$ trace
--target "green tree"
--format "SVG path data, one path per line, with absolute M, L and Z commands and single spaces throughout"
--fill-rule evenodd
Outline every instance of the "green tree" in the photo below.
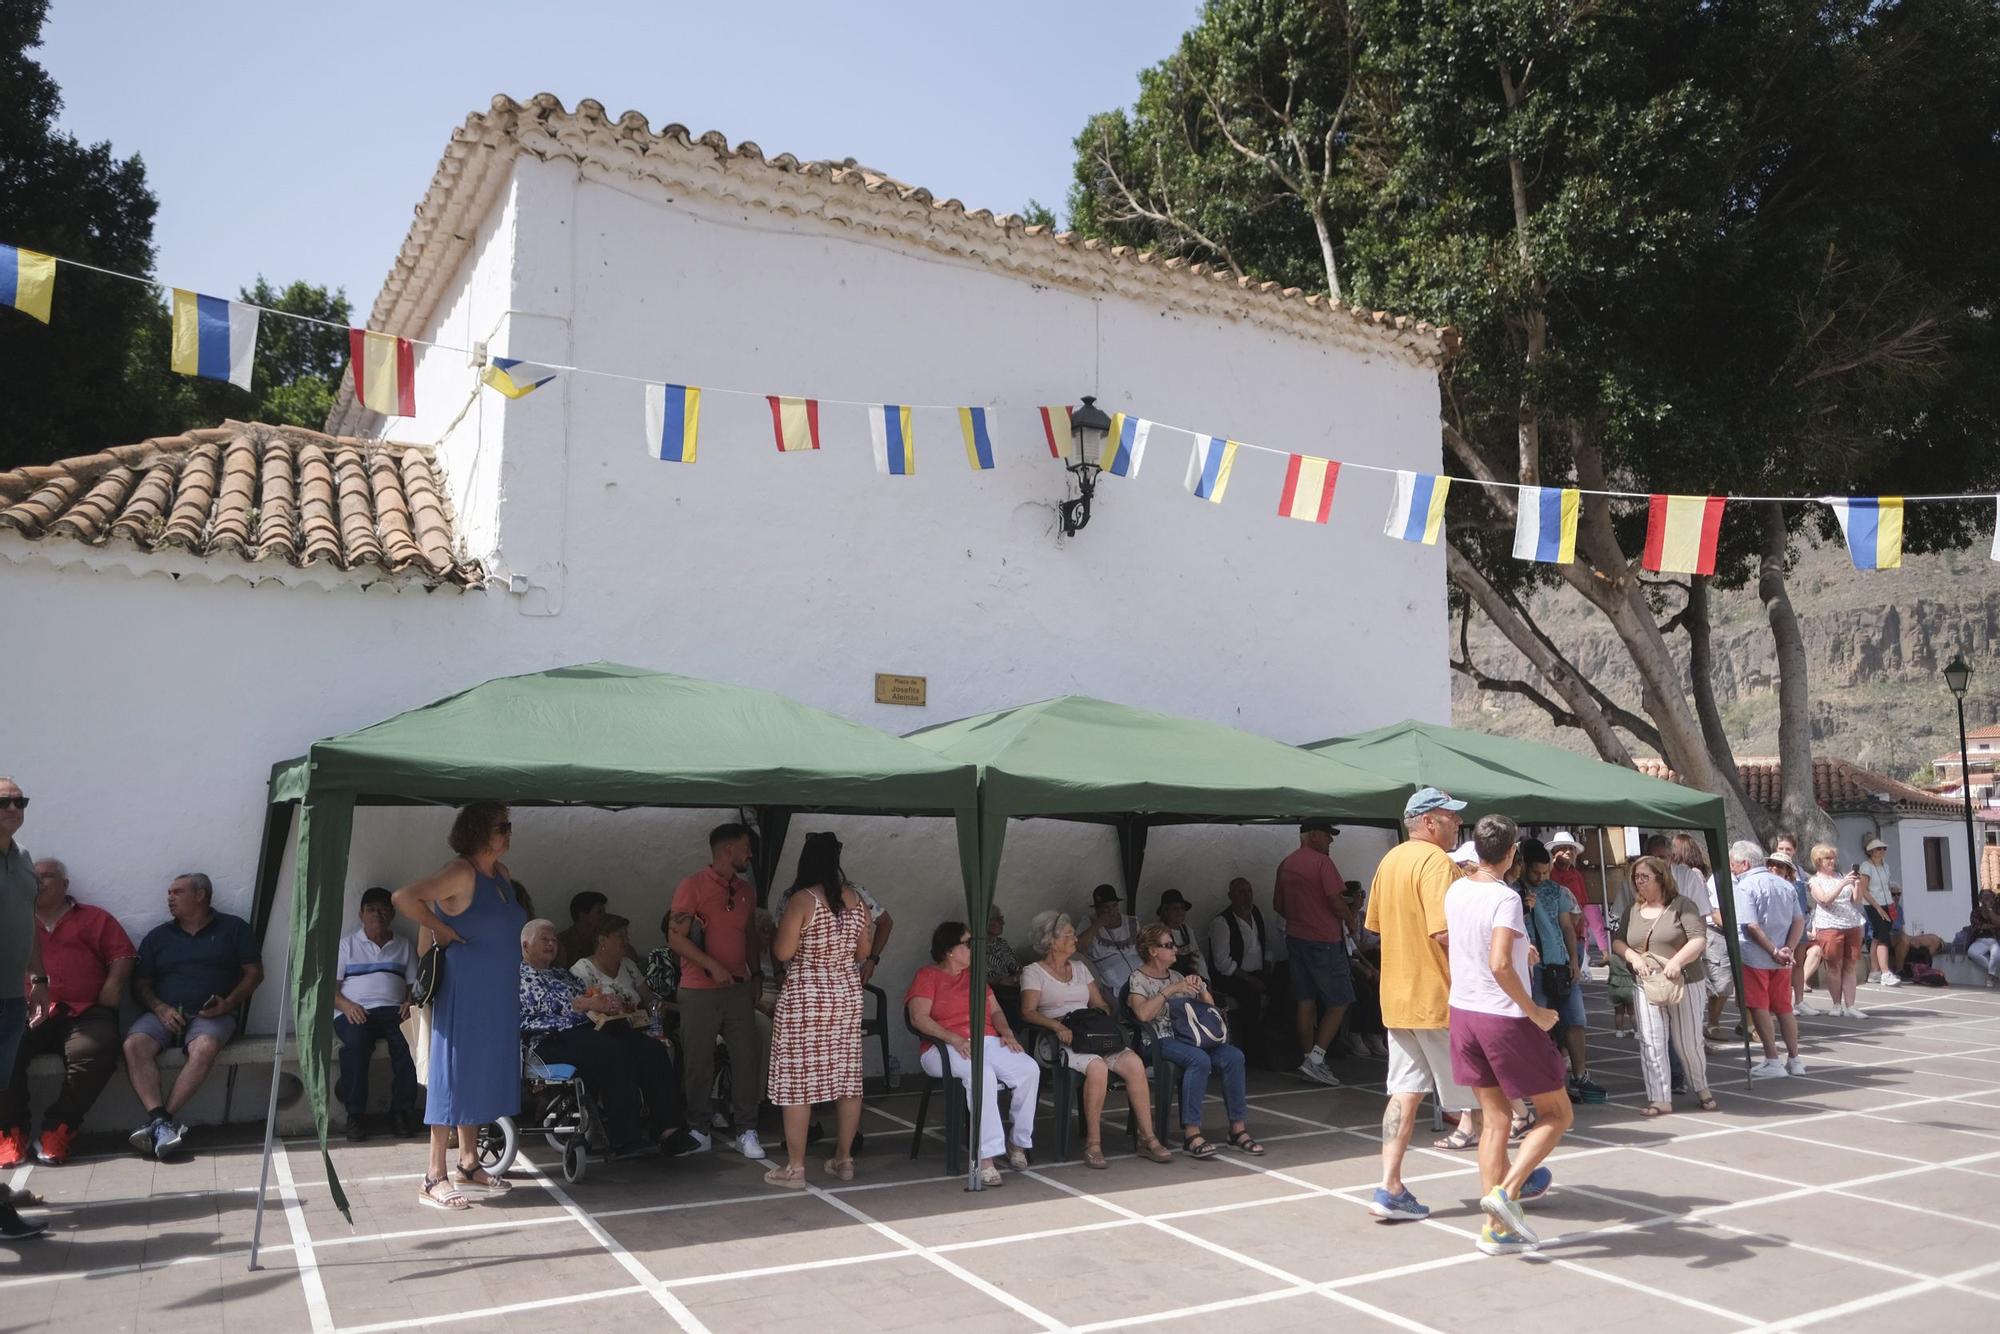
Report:
M 29 54 L 40 42 L 47 0 L 0 0 L 0 241 L 134 273 L 149 274 L 154 260 L 152 229 L 157 206 L 138 156 L 118 160 L 107 142 L 87 146 L 53 128 L 62 103 L 58 87 Z M 143 287 L 65 267 L 58 270 L 51 324 L 46 327 L 11 309 L 0 310 L 0 365 L 5 367 L 7 392 L 0 396 L 0 469 L 98 450 L 110 442 L 140 439 L 149 423 L 148 406 L 123 374 L 154 303 Z
M 1465 349 L 1444 375 L 1443 438 L 1454 472 L 1496 482 L 1736 494 L 1865 493 L 1948 489 L 1996 474 L 1993 318 L 1998 250 L 1987 226 L 2000 181 L 2000 30 L 1986 0 L 1621 0 L 1356 0 L 1347 11 L 1309 0 L 1282 5 L 1216 0 L 1173 58 L 1145 76 L 1134 116 L 1097 117 L 1079 138 L 1073 219 L 1088 232 L 1208 254 L 1260 274 L 1293 282 L 1314 259 L 1366 301 L 1459 326 Z M 1490 618 L 1534 667 L 1537 681 L 1492 680 L 1466 660 L 1455 664 L 1483 686 L 1529 695 L 1611 758 L 1629 761 L 1628 736 L 1656 748 L 1688 779 L 1725 795 L 1736 828 L 1764 826 L 1743 795 L 1705 676 L 1707 580 L 1653 577 L 1637 568 L 1644 506 L 1587 497 L 1576 565 L 1555 569 L 1511 560 L 1512 491 L 1485 488 L 1454 504 L 1449 565 L 1459 606 Z M 1330 30 L 1337 15 L 1353 56 L 1303 93 L 1323 103 L 1315 125 L 1342 118 L 1328 170 L 1332 247 L 1301 227 L 1290 193 L 1213 151 L 1218 99 L 1171 94 L 1204 79 L 1196 52 L 1260 50 L 1278 10 Z M 1811 811 L 1804 660 L 1783 584 L 1791 541 L 1814 514 L 1807 507 L 1736 507 L 1727 521 L 1719 581 L 1758 580 L 1779 654 L 1788 814 Z M 1535 594 L 1580 598 L 1615 629 L 1643 683 L 1639 701 L 1611 701 L 1536 623 Z M 1970 514 L 1915 513 L 1915 543 L 1963 542 Z M 1133 200 L 1171 199 L 1174 210 L 1133 208 Z M 1692 689 L 1675 644 L 1686 634 Z

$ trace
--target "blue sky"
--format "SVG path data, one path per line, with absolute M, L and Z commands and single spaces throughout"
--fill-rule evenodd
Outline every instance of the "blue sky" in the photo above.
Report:
M 37 57 L 63 88 L 63 128 L 144 158 L 159 207 L 156 275 L 169 284 L 230 296 L 258 275 L 342 285 L 365 315 L 454 127 L 498 93 L 597 99 L 613 115 L 633 108 L 657 126 L 676 121 L 803 157 L 853 158 L 971 206 L 1016 211 L 1034 197 L 1059 209 L 1071 176 L 1072 139 L 1090 113 L 1133 100 L 1139 70 L 1165 57 L 1200 9 L 1199 0 L 1020 0 L 1004 5 L 894 0 L 728 0 L 724 3 L 640 0 L 619 4 L 345 0 L 337 5 L 209 0 L 55 0 Z

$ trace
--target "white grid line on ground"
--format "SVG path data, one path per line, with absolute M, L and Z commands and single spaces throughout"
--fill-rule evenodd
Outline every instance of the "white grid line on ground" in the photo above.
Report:
M 292 1237 L 294 1262 L 314 1334 L 330 1334 L 334 1327 L 326 1292 L 313 1251 L 312 1239 L 298 1194 L 294 1188 L 288 1153 L 279 1146 L 273 1154 L 272 1162 L 285 1218 Z
M 562 1307 L 629 1295 L 645 1295 L 647 1289 L 635 1284 L 623 1287 L 567 1296 L 537 1299 L 491 1307 L 360 1325 L 342 1327 L 336 1334 L 381 1334 L 388 1331 L 480 1320 L 529 1311 Z
M 1276 1289 L 1247 1297 L 1223 1300 L 1141 1315 L 1124 1317 L 1074 1326 L 1070 1334 L 1096 1334 L 1100 1332 L 1205 1315 L 1309 1295 L 1313 1290 L 1309 1287 Z
M 585 1229 L 678 1325 L 689 1334 L 709 1334 L 705 1325 L 644 1265 L 585 1211 L 523 1152 L 516 1159 L 531 1175 L 536 1184 L 551 1196 L 565 1212 L 577 1220 Z
M 1046 1330 L 1061 1331 L 1066 1327 L 1060 1321 L 942 1255 L 870 1216 L 853 1204 L 816 1187 L 807 1186 L 808 1192 L 890 1240 L 911 1254 L 921 1258 L 990 1298 L 1001 1303 Z
M 1964 1290 L 1960 1285 L 1967 1281 L 2000 1270 L 2000 1261 L 1961 1271 L 1941 1279 L 1926 1280 L 1857 1298 L 1847 1302 L 1793 1316 L 1768 1324 L 1765 1328 L 1774 1331 L 1787 1331 L 1807 1327 L 1825 1320 L 1856 1313 L 1948 1286 Z

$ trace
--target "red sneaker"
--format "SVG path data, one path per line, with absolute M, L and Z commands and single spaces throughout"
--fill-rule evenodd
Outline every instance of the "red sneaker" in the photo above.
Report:
M 35 1147 L 35 1155 L 40 1163 L 47 1166 L 59 1166 L 67 1161 L 72 1151 L 73 1133 L 68 1126 L 56 1125 L 45 1129 Z
M 0 1130 L 0 1169 L 9 1168 L 23 1164 L 28 1158 L 27 1134 L 23 1129 Z

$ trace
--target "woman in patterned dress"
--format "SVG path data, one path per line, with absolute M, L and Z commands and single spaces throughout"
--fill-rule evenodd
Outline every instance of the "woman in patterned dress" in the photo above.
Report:
M 868 913 L 840 870 L 840 843 L 831 832 L 807 835 L 793 889 L 776 931 L 772 954 L 788 968 L 773 1020 L 768 1096 L 782 1111 L 788 1161 L 765 1172 L 766 1183 L 794 1189 L 804 1188 L 806 1142 L 813 1103 L 832 1101 L 836 1107 L 836 1148 L 826 1170 L 840 1181 L 853 1180 L 852 1146 L 859 1120 L 863 1087 L 860 963 L 871 953 L 872 932 Z

